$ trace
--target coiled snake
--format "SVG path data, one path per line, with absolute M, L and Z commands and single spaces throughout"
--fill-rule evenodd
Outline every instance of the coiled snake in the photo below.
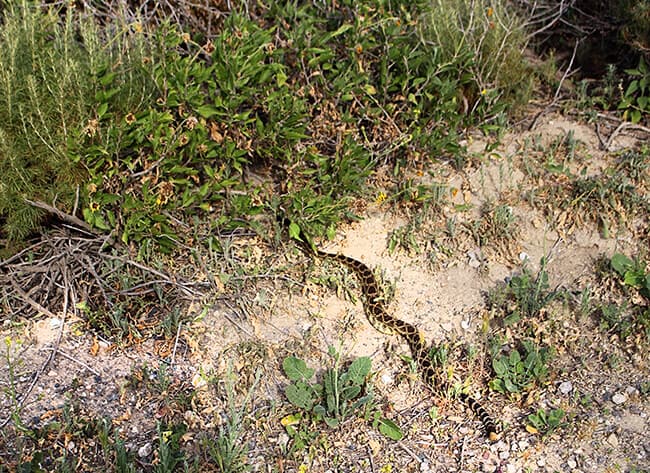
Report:
M 406 341 L 422 375 L 424 382 L 433 389 L 444 390 L 445 386 L 436 385 L 435 369 L 429 356 L 423 334 L 414 326 L 389 314 L 383 303 L 379 286 L 373 273 L 364 263 L 345 255 L 325 252 L 312 246 L 301 230 L 299 238 L 300 247 L 309 254 L 326 259 L 334 260 L 348 267 L 355 272 L 361 283 L 361 290 L 365 300 L 364 304 L 368 320 L 374 328 L 381 332 L 399 334 Z M 499 438 L 495 424 L 490 415 L 477 400 L 462 392 L 457 396 L 482 422 L 488 437 L 492 442 Z

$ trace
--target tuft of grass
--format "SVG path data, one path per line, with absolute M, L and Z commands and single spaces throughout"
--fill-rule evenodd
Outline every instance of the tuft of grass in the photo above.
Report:
M 498 122 L 499 116 L 507 106 L 521 105 L 527 102 L 533 87 L 532 75 L 523 55 L 526 44 L 525 23 L 505 1 L 441 0 L 431 0 L 431 7 L 421 23 L 421 34 L 424 41 L 431 43 L 438 56 L 438 65 L 455 65 L 459 74 L 467 75 L 466 84 L 461 98 L 471 113 L 476 113 L 487 124 L 492 125 L 491 130 Z
M 246 461 L 248 448 L 241 438 L 246 426 L 245 419 L 248 405 L 261 377 L 261 370 L 257 371 L 254 382 L 247 391 L 243 400 L 238 407 L 235 394 L 235 387 L 237 383 L 236 375 L 232 372 L 232 366 L 229 365 L 224 380 L 224 386 L 226 394 L 227 414 L 225 421 L 219 427 L 216 437 L 211 436 L 202 438 L 202 448 L 206 453 L 212 463 L 218 467 L 221 472 L 239 473 L 251 470 Z

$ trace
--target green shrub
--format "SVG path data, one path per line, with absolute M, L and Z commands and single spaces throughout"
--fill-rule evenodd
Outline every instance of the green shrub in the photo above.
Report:
M 86 179 L 85 169 L 70 153 L 77 147 L 80 132 L 91 131 L 96 114 L 95 99 L 99 91 L 95 79 L 97 72 L 103 68 L 116 77 L 115 82 L 129 82 L 129 93 L 142 90 L 141 81 L 133 82 L 133 64 L 142 50 L 142 44 L 127 30 L 115 31 L 108 46 L 104 46 L 101 32 L 93 21 L 68 9 L 62 19 L 56 9 L 43 10 L 37 1 L 6 2 L 0 35 L 0 176 L 0 235 L 11 241 L 18 241 L 37 229 L 42 219 L 42 213 L 28 204 L 25 199 L 55 202 L 58 207 L 70 213 L 74 207 L 77 189 Z M 114 89 L 113 93 L 129 100 L 141 99 L 134 96 L 128 97 Z

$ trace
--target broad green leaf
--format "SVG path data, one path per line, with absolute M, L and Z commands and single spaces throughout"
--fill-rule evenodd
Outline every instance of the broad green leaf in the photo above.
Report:
M 210 105 L 205 105 L 197 107 L 196 112 L 204 118 L 209 118 L 217 114 L 219 112 L 218 111 L 214 106 Z
M 303 379 L 306 380 L 311 378 L 314 374 L 314 370 L 307 367 L 306 363 L 302 360 L 292 356 L 288 356 L 283 362 L 283 368 L 287 376 L 290 380 L 295 381 Z
M 293 222 L 291 222 L 289 226 L 289 234 L 290 238 L 297 240 L 302 241 L 301 237 L 300 236 L 300 229 L 299 225 Z
M 401 440 L 403 438 L 403 434 L 399 426 L 389 419 L 383 418 L 378 419 L 379 425 L 379 430 L 382 434 L 391 439 L 397 441 Z
M 612 256 L 611 261 L 612 268 L 618 273 L 622 276 L 631 268 L 633 267 L 634 263 L 630 258 L 625 255 L 617 253 Z
M 360 357 L 352 362 L 348 369 L 348 374 L 351 381 L 352 382 L 359 385 L 363 384 L 367 375 L 369 374 L 371 367 L 371 359 L 368 357 Z
M 297 407 L 308 411 L 312 409 L 313 405 L 313 402 L 310 391 L 303 386 L 299 386 L 295 384 L 289 384 L 285 389 L 285 393 L 288 399 L 291 403 Z

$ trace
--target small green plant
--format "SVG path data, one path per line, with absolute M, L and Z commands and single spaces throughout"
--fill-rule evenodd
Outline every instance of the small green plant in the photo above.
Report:
M 526 427 L 527 430 L 532 433 L 541 433 L 545 436 L 549 435 L 559 428 L 563 426 L 563 420 L 566 414 L 564 410 L 559 408 L 549 410 L 539 409 L 535 413 L 528 415 L 527 419 L 528 423 Z
M 302 360 L 292 356 L 286 358 L 283 362 L 283 370 L 292 383 L 285 388 L 286 397 L 293 405 L 301 410 L 300 414 L 288 416 L 284 423 L 290 436 L 304 445 L 314 438 L 304 428 L 304 424 L 323 421 L 330 427 L 336 427 L 345 419 L 362 409 L 362 415 L 367 419 L 372 418 L 373 425 L 390 438 L 397 439 L 402 436 L 398 426 L 388 419 L 383 418 L 373 404 L 373 395 L 369 390 L 366 381 L 371 369 L 371 359 L 363 356 L 351 362 L 347 369 L 341 369 L 340 356 L 332 346 L 329 351 L 335 365 L 324 372 L 322 384 L 311 381 L 316 372 Z
M 624 71 L 632 78 L 618 106 L 618 110 L 623 110 L 623 119 L 629 120 L 633 123 L 637 123 L 650 112 L 650 71 L 642 55 L 638 65 L 635 69 L 628 69 Z
M 617 253 L 612 256 L 611 261 L 611 266 L 623 279 L 623 283 L 638 290 L 643 296 L 650 300 L 650 271 L 646 271 L 646 264 L 637 259 L 632 260 L 624 254 Z
M 283 363 L 283 368 L 287 376 L 293 383 L 286 387 L 285 393 L 289 401 L 297 407 L 314 414 L 316 420 L 323 420 L 329 427 L 335 427 L 357 409 L 369 403 L 372 399 L 372 394 L 361 395 L 372 363 L 368 357 L 362 357 L 353 361 L 347 370 L 343 371 L 339 364 L 339 355 L 331 348 L 330 353 L 334 358 L 335 362 L 334 367 L 329 369 L 323 374 L 323 384 L 309 383 L 315 372 L 300 359 L 293 357 L 287 357 Z
M 492 356 L 492 366 L 496 377 L 489 382 L 490 388 L 502 393 L 518 394 L 531 388 L 536 384 L 541 384 L 545 382 L 548 376 L 548 363 L 551 359 L 553 354 L 552 349 L 545 347 L 540 347 L 531 341 L 525 340 L 519 349 L 513 348 L 509 353 L 503 354 L 497 353 Z
M 559 293 L 550 289 L 548 272 L 546 270 L 546 258 L 542 258 L 540 262 L 540 269 L 535 276 L 525 264 L 520 275 L 513 276 L 506 285 L 491 291 L 488 296 L 489 305 L 508 312 L 503 321 L 506 326 L 512 325 L 522 320 L 529 319 L 537 316 L 541 310 L 557 297 Z
M 169 425 L 158 423 L 157 427 L 158 439 L 158 458 L 159 462 L 155 466 L 153 471 L 156 473 L 172 473 L 177 467 L 184 466 L 187 470 L 187 461 L 185 453 L 181 450 L 180 443 L 181 438 L 185 433 L 187 429 L 185 425 L 181 424 L 173 425 Z
M 597 304 L 593 312 L 599 319 L 601 328 L 612 331 L 618 335 L 621 340 L 625 340 L 632 336 L 640 336 L 646 340 L 650 340 L 650 309 L 647 302 L 639 304 L 626 300 L 622 302 L 604 302 Z M 622 254 L 614 254 L 607 264 L 622 280 L 623 288 L 631 288 L 648 301 L 650 300 L 650 274 L 646 269 L 646 265 L 637 258 L 632 259 Z
M 247 447 L 241 438 L 245 427 L 244 423 L 246 408 L 249 403 L 261 376 L 261 371 L 257 372 L 252 386 L 248 389 L 244 398 L 238 407 L 235 397 L 235 387 L 237 380 L 230 364 L 226 373 L 224 386 L 226 394 L 227 412 L 227 420 L 220 425 L 218 434 L 215 439 L 211 436 L 204 438 L 202 444 L 212 462 L 218 467 L 220 472 L 242 473 L 250 469 L 246 462 Z

